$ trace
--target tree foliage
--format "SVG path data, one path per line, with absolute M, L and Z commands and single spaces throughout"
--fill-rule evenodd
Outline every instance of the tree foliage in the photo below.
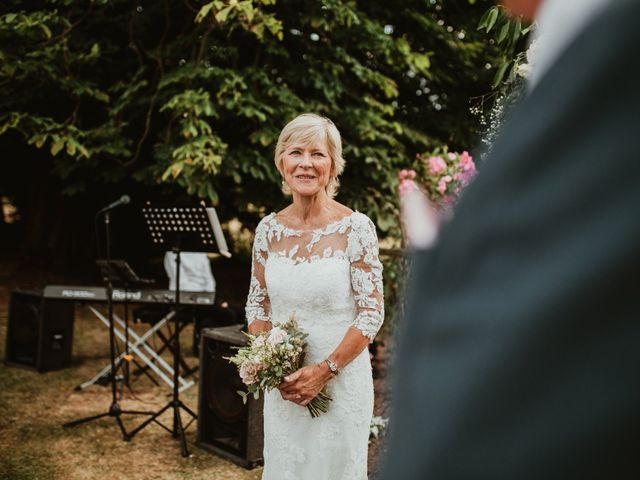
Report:
M 454 149 L 469 149 L 475 141 L 475 120 L 469 112 L 469 98 L 488 92 L 500 52 L 476 26 L 491 2 L 463 0 L 399 0 L 394 2 L 341 0 L 161 0 L 132 2 L 121 0 L 6 0 L 0 8 L 0 135 L 15 131 L 26 144 L 49 152 L 51 169 L 61 180 L 66 194 L 87 196 L 94 184 L 115 184 L 133 181 L 143 189 L 165 184 L 178 186 L 192 196 L 219 203 L 224 216 L 254 214 L 283 206 L 279 175 L 273 164 L 273 148 L 281 127 L 299 113 L 313 111 L 332 118 L 343 135 L 347 164 L 339 199 L 351 207 L 370 214 L 382 231 L 392 235 L 397 227 L 395 193 L 397 171 L 412 162 L 416 154 L 445 144 Z

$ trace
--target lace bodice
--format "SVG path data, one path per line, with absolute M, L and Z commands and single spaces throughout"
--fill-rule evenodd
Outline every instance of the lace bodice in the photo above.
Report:
M 358 212 L 353 213 L 316 230 L 295 230 L 282 225 L 274 212 L 262 219 L 256 230 L 253 251 L 252 274 L 246 308 L 247 320 L 283 321 L 287 318 L 275 319 L 272 304 L 284 299 L 273 296 L 287 297 L 287 304 L 294 310 L 299 310 L 313 304 L 319 305 L 320 299 L 314 297 L 325 295 L 332 306 L 337 307 L 339 292 L 335 292 L 329 287 L 336 282 L 336 269 L 341 270 L 335 262 L 347 266 L 350 285 L 349 299 L 342 299 L 343 305 L 352 301 L 355 313 L 350 324 L 372 341 L 384 321 L 382 266 L 378 256 L 378 243 L 374 225 L 366 215 Z M 297 287 L 290 285 L 283 289 L 268 289 L 265 274 L 267 264 L 270 260 L 287 267 L 280 273 L 290 278 L 296 277 Z M 281 279 L 276 283 L 281 286 L 287 280 Z M 332 261 L 332 267 L 322 265 Z M 294 298 L 288 298 L 293 293 Z

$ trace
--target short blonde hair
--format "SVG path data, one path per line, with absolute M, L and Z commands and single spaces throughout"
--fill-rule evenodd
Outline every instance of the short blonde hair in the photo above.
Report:
M 326 145 L 332 164 L 331 177 L 326 187 L 326 192 L 331 199 L 336 195 L 339 184 L 338 176 L 344 171 L 345 161 L 342 155 L 342 145 L 340 133 L 334 124 L 330 119 L 311 113 L 306 113 L 300 115 L 288 123 L 281 132 L 276 145 L 274 159 L 278 171 L 283 174 L 282 165 L 284 153 L 290 146 L 297 143 L 305 145 L 322 142 Z M 286 183 L 282 185 L 284 193 L 291 194 L 290 190 Z

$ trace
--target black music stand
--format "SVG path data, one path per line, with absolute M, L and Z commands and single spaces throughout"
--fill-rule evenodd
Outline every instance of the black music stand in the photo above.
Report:
M 176 313 L 173 319 L 175 323 L 175 333 L 173 337 L 173 349 L 174 371 L 172 399 L 167 404 L 127 435 L 125 439 L 130 439 L 153 421 L 171 433 L 174 438 L 178 438 L 181 444 L 181 453 L 183 457 L 189 457 L 186 441 L 185 430 L 197 418 L 197 414 L 181 402 L 179 397 L 178 378 L 180 353 L 179 324 L 180 294 L 180 250 L 195 252 L 214 252 L 219 232 L 214 232 L 214 227 L 217 223 L 217 218 L 211 218 L 216 215 L 204 207 L 199 205 L 184 207 L 164 207 L 152 205 L 150 201 L 141 209 L 154 246 L 165 250 L 170 247 L 176 258 L 176 285 L 174 305 Z M 173 425 L 170 429 L 156 419 L 171 407 L 173 410 Z M 193 417 L 187 425 L 183 427 L 180 412 L 181 408 Z
M 130 382 L 129 365 L 132 360 L 140 369 L 141 367 L 130 354 L 129 349 L 130 342 L 129 337 L 129 325 L 128 316 L 129 298 L 128 293 L 130 288 L 146 286 L 154 283 L 154 279 L 144 278 L 139 276 L 126 261 L 118 259 L 97 259 L 96 263 L 103 279 L 110 278 L 112 286 L 119 287 L 124 290 L 124 321 L 125 349 L 124 356 L 122 385 L 126 385 L 131 390 Z M 115 375 L 115 371 L 110 369 L 105 375 Z M 116 363 L 116 369 L 122 363 L 120 358 Z M 79 389 L 80 386 L 75 388 Z
M 103 279 L 105 283 L 107 295 L 109 334 L 111 373 L 110 377 L 112 394 L 112 402 L 107 412 L 87 417 L 63 424 L 63 428 L 70 428 L 95 420 L 108 416 L 115 418 L 125 440 L 129 437 L 121 418 L 122 414 L 139 415 L 152 415 L 154 412 L 126 410 L 122 410 L 118 402 L 116 393 L 115 356 L 115 335 L 113 313 L 113 281 L 112 274 L 114 273 L 110 267 L 103 271 Z M 110 224 L 110 210 L 105 210 L 104 216 L 106 247 L 106 256 L 105 263 L 111 264 Z

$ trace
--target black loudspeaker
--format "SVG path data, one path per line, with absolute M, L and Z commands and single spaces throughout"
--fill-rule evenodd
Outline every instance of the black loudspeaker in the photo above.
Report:
M 9 309 L 5 363 L 11 366 L 17 366 L 35 369 L 40 372 L 61 369 L 70 366 L 73 336 L 74 303 L 66 300 L 44 299 L 39 292 L 15 290 L 11 294 Z
M 200 346 L 201 342 L 200 338 L 201 333 L 204 329 L 235 325 L 238 325 L 238 318 L 244 319 L 244 314 L 240 317 L 237 315 L 235 310 L 227 306 L 214 305 L 210 307 L 199 307 L 195 308 L 194 313 L 193 346 L 193 356 L 199 357 Z
M 233 356 L 237 351 L 232 347 L 246 345 L 247 338 L 241 331 L 242 325 L 235 325 L 226 327 L 203 329 L 201 333 L 200 363 L 199 405 L 197 431 L 197 445 L 206 450 L 217 454 L 245 468 L 253 468 L 263 462 L 263 421 L 262 396 L 258 401 L 250 397 L 245 405 L 237 391 L 246 389 L 240 378 L 236 367 L 223 357 Z

